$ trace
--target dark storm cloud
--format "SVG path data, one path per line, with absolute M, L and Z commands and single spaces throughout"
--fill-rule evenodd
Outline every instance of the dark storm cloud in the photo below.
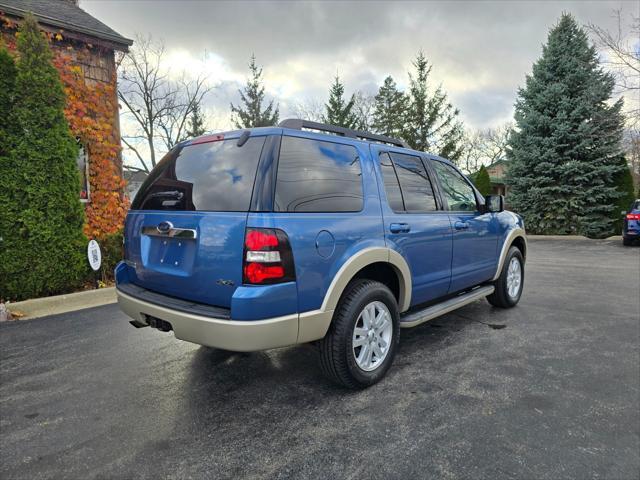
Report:
M 137 33 L 151 33 L 154 37 L 163 39 L 167 47 L 185 50 L 195 57 L 206 50 L 224 59 L 229 70 L 238 74 L 236 80 L 227 79 L 211 101 L 221 117 L 228 116 L 228 101 L 237 101 L 236 90 L 246 73 L 248 56 L 253 52 L 265 68 L 268 92 L 278 96 L 285 109 L 297 101 L 312 97 L 324 102 L 328 87 L 337 71 L 345 81 L 348 92 L 359 90 L 373 93 L 386 75 L 391 74 L 402 86 L 408 83 L 406 72 L 416 52 L 421 48 L 433 64 L 433 84 L 441 83 L 468 124 L 475 127 L 490 126 L 508 119 L 511 115 L 516 91 L 540 53 L 549 29 L 564 11 L 572 12 L 580 23 L 594 22 L 606 28 L 613 28 L 612 10 L 620 7 L 629 12 L 638 10 L 636 2 L 471 2 L 325 2 L 321 3 L 271 2 L 177 2 L 99 1 L 81 0 L 81 6 L 124 35 L 132 37 Z

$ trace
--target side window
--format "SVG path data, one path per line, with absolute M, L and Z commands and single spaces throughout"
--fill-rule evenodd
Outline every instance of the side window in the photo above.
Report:
M 392 152 L 390 154 L 400 186 L 401 191 L 404 204 L 404 210 L 409 213 L 417 213 L 435 211 L 437 207 L 432 186 L 420 157 Z
M 477 211 L 477 204 L 475 194 L 473 189 L 462 176 L 462 175 L 449 165 L 439 161 L 432 161 L 441 184 L 444 196 L 451 211 Z
M 397 176 L 395 172 L 395 169 L 388 153 L 381 153 L 379 156 L 379 161 L 383 179 L 386 194 L 389 205 L 394 212 L 404 212 L 404 204 Z
M 359 212 L 363 206 L 362 175 L 360 161 L 356 149 L 350 145 L 294 137 L 282 136 L 276 184 L 275 203 L 275 211 L 284 212 Z

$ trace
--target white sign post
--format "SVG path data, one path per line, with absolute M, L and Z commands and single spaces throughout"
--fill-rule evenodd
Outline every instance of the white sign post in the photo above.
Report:
M 91 267 L 96 273 L 95 278 L 95 287 L 98 288 L 98 283 L 97 272 L 99 271 L 101 264 L 101 251 L 99 245 L 97 241 L 92 239 L 88 244 L 87 251 L 88 260 Z

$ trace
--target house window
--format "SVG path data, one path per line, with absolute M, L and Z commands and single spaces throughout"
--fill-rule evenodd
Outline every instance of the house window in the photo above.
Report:
M 89 168 L 89 164 L 88 153 L 87 148 L 82 144 L 78 140 L 79 146 L 79 150 L 77 160 L 77 165 L 79 170 L 81 182 L 80 198 L 81 202 L 89 202 L 90 200 Z

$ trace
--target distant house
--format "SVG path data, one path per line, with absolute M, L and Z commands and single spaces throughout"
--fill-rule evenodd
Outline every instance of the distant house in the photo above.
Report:
M 498 194 L 502 195 L 507 196 L 508 188 L 505 182 L 506 172 L 508 165 L 508 161 L 504 159 L 500 159 L 486 167 L 488 173 L 491 181 L 492 194 Z
M 90 90 L 92 97 L 79 109 L 101 126 L 100 132 L 93 136 L 82 130 L 82 118 L 68 107 L 67 116 L 72 132 L 81 144 L 78 164 L 83 182 L 79 198 L 89 206 L 85 232 L 92 236 L 109 233 L 119 228 L 125 213 L 125 203 L 122 175 L 122 170 L 116 66 L 117 57 L 127 51 L 133 42 L 121 35 L 80 8 L 76 0 L 0 0 L 0 37 L 10 51 L 15 51 L 17 30 L 22 19 L 29 13 L 33 14 L 44 33 L 48 36 L 56 65 L 64 80 L 64 72 L 69 79 L 69 72 L 80 72 L 81 79 L 75 83 L 78 90 L 67 94 L 79 103 L 83 93 Z M 104 218 L 117 209 L 118 214 L 110 216 L 110 223 L 105 223 Z M 111 193 L 117 193 L 121 199 L 115 203 Z M 64 84 L 67 89 L 72 88 L 68 81 Z
M 132 201 L 140 187 L 149 174 L 145 172 L 124 170 L 124 177 L 127 182 L 126 190 L 126 194 L 130 201 Z

